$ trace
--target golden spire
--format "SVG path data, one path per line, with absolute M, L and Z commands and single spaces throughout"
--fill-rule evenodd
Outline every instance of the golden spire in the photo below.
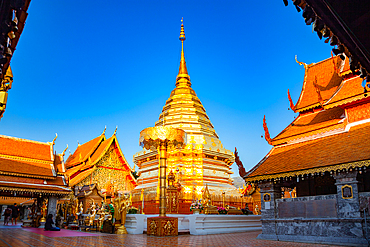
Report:
M 177 75 L 176 86 L 178 86 L 181 82 L 185 82 L 186 84 L 184 85 L 188 86 L 191 86 L 190 80 L 190 76 L 189 76 L 187 71 L 184 53 L 184 42 L 186 38 L 185 35 L 183 21 L 183 17 L 181 21 L 182 22 L 181 27 L 180 36 L 179 38 L 182 44 L 181 58 L 178 76 Z M 184 79 L 186 80 L 181 80 Z

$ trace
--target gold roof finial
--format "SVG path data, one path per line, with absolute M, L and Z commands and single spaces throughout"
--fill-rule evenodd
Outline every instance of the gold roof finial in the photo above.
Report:
M 303 65 L 305 70 L 309 67 L 308 66 L 307 64 L 303 62 L 299 62 L 297 59 L 297 55 L 295 55 L 295 60 L 299 65 Z
M 106 124 L 103 132 L 102 135 L 104 135 L 106 131 Z
M 52 145 L 55 145 L 55 142 L 58 136 L 56 132 L 55 135 L 56 135 L 52 142 Z
M 184 81 L 180 79 L 184 78 L 187 86 L 191 86 L 190 80 L 190 76 L 188 74 L 185 60 L 184 51 L 184 42 L 186 38 L 185 35 L 183 21 L 183 17 L 181 21 L 182 22 L 181 27 L 181 29 L 179 39 L 180 40 L 182 44 L 181 59 L 180 63 L 179 72 L 177 78 L 176 87 L 180 82 L 184 82 Z
M 64 156 L 66 151 L 68 148 L 68 143 L 66 149 L 62 152 L 62 156 Z
M 113 135 L 116 135 L 118 127 L 117 125 Z

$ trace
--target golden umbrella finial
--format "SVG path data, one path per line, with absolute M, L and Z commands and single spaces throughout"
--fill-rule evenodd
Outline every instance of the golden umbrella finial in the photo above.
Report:
M 179 38 L 182 42 L 186 39 L 185 35 L 183 21 L 183 17 L 181 20 L 182 25 L 181 23 L 181 27 L 180 36 Z
M 189 86 L 191 86 L 190 80 L 190 76 L 188 74 L 185 60 L 184 51 L 184 42 L 186 38 L 185 35 L 183 21 L 183 17 L 181 21 L 182 22 L 181 27 L 181 29 L 179 39 L 180 40 L 182 44 L 181 59 L 180 64 L 179 71 L 176 82 L 176 86 L 179 86 L 181 82 L 181 84 L 186 87 Z

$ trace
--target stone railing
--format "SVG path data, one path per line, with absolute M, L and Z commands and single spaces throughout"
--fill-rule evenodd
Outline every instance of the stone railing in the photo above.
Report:
M 195 235 L 204 235 L 222 233 L 230 233 L 252 231 L 262 230 L 261 215 L 201 215 L 190 215 L 185 218 L 189 218 L 189 228 L 190 234 Z
M 202 235 L 222 233 L 230 233 L 239 232 L 254 231 L 261 230 L 261 215 L 206 215 L 202 214 L 196 215 L 188 215 L 170 214 L 166 216 L 173 217 L 178 217 L 178 232 L 189 232 L 193 235 Z M 159 215 L 128 214 L 126 217 L 126 222 L 125 226 L 129 234 L 143 234 L 143 232 L 147 230 L 147 217 L 155 217 Z

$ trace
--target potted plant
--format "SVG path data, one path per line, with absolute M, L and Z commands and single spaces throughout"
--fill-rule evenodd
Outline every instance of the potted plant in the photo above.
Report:
M 190 207 L 190 211 L 194 212 L 192 213 L 194 214 L 198 214 L 204 209 L 203 204 L 198 201 L 193 203 L 192 203 Z
M 227 209 L 223 207 L 217 207 L 218 213 L 221 214 L 227 214 Z
M 131 207 L 130 209 L 129 207 L 128 214 L 137 214 L 138 210 L 138 209 L 134 207 Z

